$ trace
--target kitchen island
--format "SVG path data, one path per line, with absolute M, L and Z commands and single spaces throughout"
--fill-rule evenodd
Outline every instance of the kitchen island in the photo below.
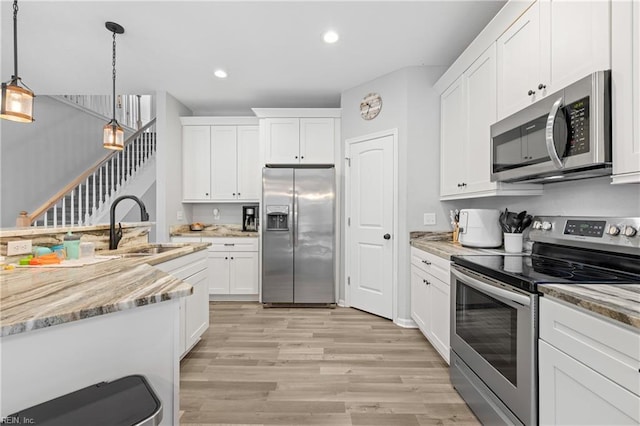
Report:
M 126 375 L 141 374 L 145 376 L 162 402 L 164 414 L 162 424 L 176 424 L 178 416 L 180 299 L 193 293 L 192 286 L 152 266 L 207 248 L 207 244 L 189 244 L 154 256 L 117 259 L 78 268 L 18 268 L 0 273 L 0 416 L 4 417 L 14 412 L 99 382 L 114 380 Z

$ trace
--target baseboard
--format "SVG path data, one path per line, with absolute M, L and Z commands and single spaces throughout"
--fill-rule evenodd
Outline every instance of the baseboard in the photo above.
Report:
M 396 318 L 393 322 L 397 325 L 404 328 L 418 328 L 417 324 L 411 319 L 401 318 Z
M 345 301 L 344 299 L 339 299 L 337 303 L 337 306 L 342 307 L 348 307 L 348 306 Z
M 259 294 L 233 295 L 223 295 L 213 294 L 215 295 L 209 294 L 209 301 L 224 301 L 247 302 L 259 302 Z

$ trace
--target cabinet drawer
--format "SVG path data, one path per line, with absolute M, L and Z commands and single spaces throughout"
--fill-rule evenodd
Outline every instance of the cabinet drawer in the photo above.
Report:
M 411 247 L 411 264 L 419 268 L 446 283 L 450 283 L 450 262 L 437 256 L 418 249 L 414 247 Z
M 239 252 L 246 251 L 257 252 L 259 248 L 258 238 L 202 238 L 202 242 L 208 242 L 212 244 L 208 249 L 209 251 Z
M 176 243 L 199 243 L 201 242 L 201 238 L 200 236 L 196 236 L 190 237 L 180 236 L 182 237 L 171 237 L 171 242 Z
M 540 339 L 545 341 L 635 394 L 640 396 L 640 376 L 638 372 L 640 368 L 640 334 L 584 311 L 549 299 L 545 297 L 540 299 Z
M 189 282 L 189 278 L 193 276 L 202 271 L 206 271 L 207 265 L 206 259 L 203 258 L 192 263 L 183 266 L 177 269 L 170 271 L 170 274 L 176 278 L 184 280 Z

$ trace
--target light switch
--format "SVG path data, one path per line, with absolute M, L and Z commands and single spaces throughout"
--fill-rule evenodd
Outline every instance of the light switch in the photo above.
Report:
M 177 220 L 183 220 L 183 211 L 179 210 L 178 212 L 177 210 Z
M 424 213 L 423 219 L 424 225 L 436 225 L 436 214 L 434 213 Z

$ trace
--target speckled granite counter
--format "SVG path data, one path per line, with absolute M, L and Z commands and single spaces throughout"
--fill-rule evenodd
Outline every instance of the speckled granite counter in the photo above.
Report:
M 206 225 L 202 231 L 191 231 L 188 225 L 180 225 L 170 228 L 170 236 L 173 237 L 187 236 L 192 237 L 225 238 L 235 238 L 239 237 L 254 238 L 258 238 L 258 232 L 254 232 L 242 231 L 242 225 L 221 225 Z
M 640 283 L 627 285 L 565 284 L 539 284 L 538 289 L 544 294 L 583 308 L 628 325 L 640 329 Z
M 460 255 L 487 254 L 479 250 L 465 247 L 463 247 L 460 243 L 452 241 L 452 233 L 450 232 L 431 233 L 421 232 L 410 232 L 410 245 L 424 251 L 435 255 L 447 260 L 451 260 L 451 256 Z
M 150 266 L 205 249 L 209 244 L 174 244 L 178 249 L 156 255 L 137 258 L 127 258 L 110 260 L 102 263 L 76 268 L 19 268 L 0 272 L 0 336 L 6 336 L 124 310 L 190 295 L 193 290 L 190 285 Z M 101 252 L 110 254 L 135 250 L 134 246 L 111 252 Z

